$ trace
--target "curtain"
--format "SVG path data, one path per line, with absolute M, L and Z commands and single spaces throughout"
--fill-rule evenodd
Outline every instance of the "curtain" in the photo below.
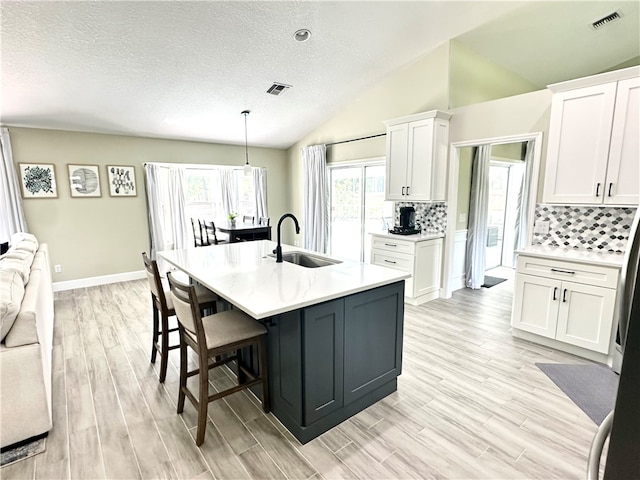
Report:
M 192 229 L 190 222 L 186 215 L 185 206 L 184 169 L 177 167 L 173 167 L 169 169 L 169 197 L 170 213 L 172 221 L 169 225 L 172 231 L 173 249 L 181 249 L 188 248 L 192 243 L 191 239 Z
M 253 177 L 256 212 L 256 223 L 260 217 L 268 217 L 267 202 L 267 175 L 266 168 L 253 168 L 252 171 Z
M 164 230 L 163 219 L 162 183 L 160 177 L 163 167 L 156 164 L 148 163 L 144 166 L 148 219 L 150 247 L 150 259 L 156 259 L 157 252 L 165 249 L 166 242 L 166 238 Z
M 235 186 L 234 173 L 232 169 L 220 169 L 222 198 L 225 215 L 229 215 L 231 213 L 236 212 L 235 197 L 236 199 L 235 190 Z
M 489 157 L 490 145 L 476 146 L 472 169 L 471 189 L 470 196 L 468 233 L 465 264 L 466 282 L 467 287 L 478 290 L 484 282 L 484 278 L 486 259 L 486 247 L 488 224 L 489 164 Z
M 329 193 L 326 162 L 326 145 L 315 145 L 302 148 L 303 188 L 303 222 L 304 248 L 326 254 L 328 242 Z
M 14 233 L 28 231 L 23 209 L 19 183 L 13 160 L 9 132 L 7 128 L 2 127 L 0 130 L 0 142 L 2 157 L 0 165 L 0 243 L 7 242 Z
M 515 251 L 525 246 L 528 238 L 529 212 L 529 207 L 535 186 L 532 185 L 533 169 L 533 157 L 535 144 L 535 140 L 529 140 L 526 145 L 526 149 L 524 159 L 524 165 L 525 171 L 518 195 L 515 225 L 514 248 L 513 262 L 515 263 L 516 256 Z

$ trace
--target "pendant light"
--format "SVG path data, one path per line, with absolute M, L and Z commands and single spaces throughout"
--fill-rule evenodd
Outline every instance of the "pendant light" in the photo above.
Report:
M 247 117 L 250 112 L 249 110 L 245 110 L 240 113 L 244 115 L 245 121 L 245 152 L 246 162 L 244 166 L 244 174 L 249 176 L 252 172 L 252 168 L 249 163 L 248 151 L 247 136 Z

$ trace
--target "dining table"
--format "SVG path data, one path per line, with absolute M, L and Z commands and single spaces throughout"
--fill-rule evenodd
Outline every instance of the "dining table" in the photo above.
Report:
M 271 226 L 267 225 L 259 225 L 250 223 L 236 222 L 232 224 L 229 222 L 223 222 L 219 224 L 216 222 L 216 231 L 229 235 L 229 243 L 233 243 L 243 241 L 266 240 L 271 240 Z

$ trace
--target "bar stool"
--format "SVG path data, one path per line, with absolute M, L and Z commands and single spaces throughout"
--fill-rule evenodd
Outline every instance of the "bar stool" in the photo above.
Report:
M 180 381 L 177 413 L 182 413 L 186 396 L 198 411 L 198 419 L 196 439 L 196 445 L 200 446 L 204 441 L 209 403 L 255 385 L 262 384 L 263 399 L 262 404 L 264 412 L 268 413 L 270 409 L 270 400 L 268 382 L 267 349 L 267 330 L 265 326 L 239 310 L 230 310 L 207 316 L 202 318 L 199 307 L 200 300 L 194 286 L 178 282 L 170 272 L 167 276 L 170 286 L 170 294 L 177 315 L 180 338 Z M 237 360 L 238 384 L 225 390 L 209 395 L 208 370 L 228 363 Z M 240 349 L 256 346 L 258 350 L 258 365 L 259 375 L 255 375 L 242 364 Z M 187 346 L 192 348 L 198 356 L 198 368 L 188 372 Z M 195 395 L 187 386 L 187 378 L 199 374 L 198 391 Z
M 169 337 L 170 333 L 178 330 L 178 327 L 169 328 L 169 317 L 176 315 L 166 282 L 163 282 L 158 269 L 157 262 L 148 258 L 145 251 L 142 254 L 152 299 L 153 317 L 153 333 L 151 359 L 151 363 L 155 364 L 157 353 L 160 353 L 161 364 L 160 365 L 159 382 L 165 382 L 168 360 L 169 351 L 178 348 L 180 344 L 169 345 Z M 219 299 L 217 295 L 203 287 L 199 285 L 195 288 L 199 291 L 200 307 L 210 309 L 215 313 L 217 309 L 216 301 Z

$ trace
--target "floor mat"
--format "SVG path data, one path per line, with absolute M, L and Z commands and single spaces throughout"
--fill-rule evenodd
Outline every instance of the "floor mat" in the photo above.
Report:
M 506 278 L 495 277 L 491 276 L 486 276 L 485 274 L 484 280 L 484 284 L 481 286 L 486 288 L 490 288 L 507 280 Z
M 41 438 L 0 453 L 0 466 L 5 466 L 30 457 L 45 451 L 46 447 L 46 438 Z
M 557 364 L 536 363 L 539 369 L 543 372 L 578 406 L 597 424 L 600 425 L 608 413 L 614 408 L 619 378 L 610 368 L 604 365 L 596 364 L 577 365 L 573 364 Z

